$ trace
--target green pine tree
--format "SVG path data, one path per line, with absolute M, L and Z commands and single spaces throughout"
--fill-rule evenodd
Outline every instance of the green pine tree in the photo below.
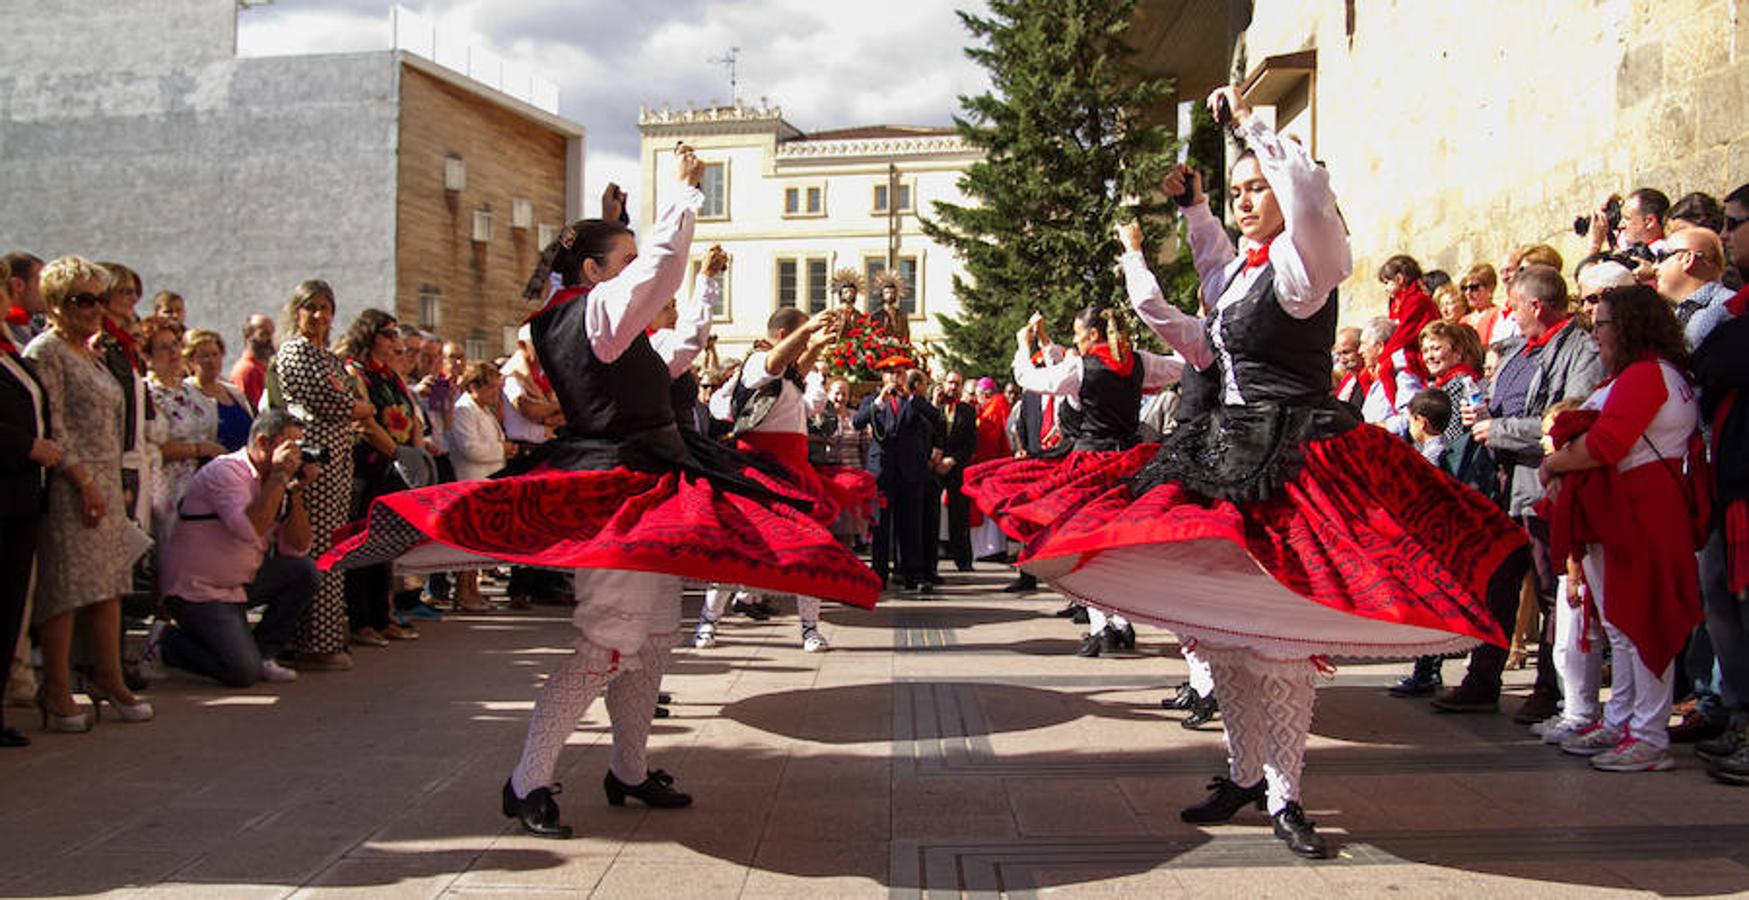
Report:
M 961 97 L 962 114 L 954 119 L 960 136 L 986 153 L 960 180 L 971 205 L 934 204 L 934 218 L 921 222 L 926 234 L 958 253 L 970 278 L 956 277 L 954 287 L 962 309 L 958 317 L 941 316 L 948 363 L 978 373 L 1006 373 L 1013 353 L 1013 336 L 1035 310 L 1044 314 L 1051 335 L 1065 342 L 1074 312 L 1088 305 L 1128 307 L 1122 279 L 1114 264 L 1120 251 L 1114 232 L 1117 223 L 1140 215 L 1152 249 L 1171 224 L 1169 199 L 1161 196 L 1157 184 L 1174 163 L 1171 131 L 1158 119 L 1172 90 L 1168 81 L 1139 75 L 1123 38 L 1133 18 L 1135 0 L 989 0 L 989 17 L 959 14 L 975 41 L 966 54 L 989 70 L 994 89 L 976 97 Z

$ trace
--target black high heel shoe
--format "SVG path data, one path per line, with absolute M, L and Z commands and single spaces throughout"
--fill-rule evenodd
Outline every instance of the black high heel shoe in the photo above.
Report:
M 649 771 L 645 781 L 638 785 L 627 785 L 616 777 L 611 770 L 604 776 L 603 785 L 608 803 L 613 806 L 624 807 L 626 797 L 636 798 L 651 808 L 680 808 L 690 806 L 693 800 L 690 795 L 673 790 L 674 778 L 663 770 Z
M 563 790 L 559 784 L 534 789 L 525 797 L 517 797 L 508 779 L 502 791 L 502 811 L 506 817 L 518 819 L 525 832 L 536 837 L 559 839 L 569 839 L 573 833 L 571 827 L 559 822 L 560 810 L 552 797 Z

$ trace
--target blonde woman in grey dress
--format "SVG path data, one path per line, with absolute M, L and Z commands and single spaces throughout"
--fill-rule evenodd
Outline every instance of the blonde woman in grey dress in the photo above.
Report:
M 332 546 L 332 532 L 347 523 L 351 505 L 353 470 L 352 448 L 357 436 L 357 421 L 374 417 L 375 405 L 356 396 L 341 359 L 327 349 L 335 309 L 334 294 L 324 281 L 310 280 L 298 284 L 287 304 L 285 330 L 296 336 L 283 344 L 273 359 L 269 403 L 279 403 L 306 423 L 306 442 L 321 446 L 329 454 L 316 481 L 307 489 L 306 502 L 315 539 L 308 556 L 315 560 Z M 324 571 L 316 597 L 307 608 L 299 628 L 297 668 L 307 671 L 351 669 L 348 620 L 342 573 Z
M 50 484 L 38 558 L 39 577 L 33 616 L 42 645 L 43 675 L 37 701 L 45 728 L 69 732 L 89 731 L 93 718 L 78 707 L 70 691 L 69 655 L 76 623 L 88 634 L 95 673 L 86 690 L 99 717 L 102 703 L 109 703 L 125 722 L 149 721 L 153 708 L 126 688 L 120 660 L 121 596 L 130 586 L 131 568 L 145 550 L 145 536 L 125 516 L 121 480 L 123 391 L 89 344 L 101 327 L 103 295 L 110 279 L 99 267 L 79 257 L 63 257 L 47 263 L 41 274 L 41 291 L 53 324 L 23 351 L 36 366 L 56 431 L 54 437 L 67 451 Z

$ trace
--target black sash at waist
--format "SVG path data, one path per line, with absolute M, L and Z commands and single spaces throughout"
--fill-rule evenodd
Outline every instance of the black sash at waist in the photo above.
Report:
M 1163 438 L 1158 455 L 1131 478 L 1131 486 L 1137 495 L 1171 481 L 1203 496 L 1237 502 L 1265 500 L 1297 474 L 1305 461 L 1301 448 L 1305 442 L 1332 438 L 1362 424 L 1352 407 L 1327 397 L 1315 404 L 1255 403 L 1243 406 L 1222 406 L 1182 424 Z

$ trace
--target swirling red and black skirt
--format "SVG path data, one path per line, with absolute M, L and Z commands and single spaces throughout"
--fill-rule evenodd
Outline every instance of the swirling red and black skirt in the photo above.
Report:
M 1112 474 L 1121 470 L 1127 475 L 1152 458 L 1157 446 L 1147 445 L 1124 451 L 1091 451 L 1075 450 L 1061 456 L 1005 457 L 971 465 L 964 472 L 962 490 L 977 510 L 990 517 L 1005 534 L 1024 544 L 1031 542 L 1075 504 L 1076 499 L 1094 496 L 1119 476 Z M 1133 455 L 1138 461 L 1132 465 L 1128 459 Z
M 1030 540 L 1020 564 L 1070 597 L 1171 629 L 1184 637 L 1282 659 L 1327 655 L 1391 658 L 1461 651 L 1482 640 L 1503 645 L 1505 637 L 1486 605 L 1491 582 L 1497 591 L 1527 538 L 1488 500 L 1428 463 L 1408 444 L 1371 425 L 1301 444 L 1304 464 L 1265 500 L 1236 502 L 1208 498 L 1172 480 L 1137 495 L 1128 480 L 1154 455 L 1152 446 L 1074 461 L 1077 473 L 1061 478 L 1053 490 L 1004 510 L 1010 518 L 1053 519 Z
M 817 498 L 812 514 L 816 520 L 829 525 L 842 514 L 848 514 L 866 521 L 878 511 L 878 492 L 875 477 L 865 470 L 840 466 L 815 466 L 808 461 L 808 436 L 801 434 L 762 432 L 746 432 L 739 437 L 741 448 L 745 452 L 762 453 L 777 460 L 794 475 L 802 490 Z
M 878 578 L 810 514 L 779 502 L 724 489 L 706 476 L 686 471 L 639 471 L 622 466 L 603 470 L 536 469 L 528 473 L 491 480 L 448 483 L 384 496 L 371 503 L 362 529 L 341 541 L 319 561 L 322 568 L 344 569 L 394 560 L 404 572 L 433 572 L 507 563 L 563 569 L 610 569 L 654 572 L 818 597 L 871 608 L 881 591 Z

